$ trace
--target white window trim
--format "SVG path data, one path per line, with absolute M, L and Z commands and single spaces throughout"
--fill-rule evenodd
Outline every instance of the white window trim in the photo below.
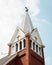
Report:
M 22 49 L 24 49 L 24 43 L 22 39 Z
M 18 53 L 20 50 L 20 46 L 19 48 L 20 45 L 18 41 Z

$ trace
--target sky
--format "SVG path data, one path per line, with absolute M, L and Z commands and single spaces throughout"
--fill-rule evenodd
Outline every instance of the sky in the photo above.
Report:
M 52 48 L 52 0 L 0 0 L 0 58 L 1 58 L 7 55 L 8 51 L 8 47 L 7 44 L 11 42 L 10 41 L 15 30 L 17 26 L 19 26 L 23 19 L 23 17 L 25 14 L 25 6 L 28 7 L 29 11 L 29 14 L 31 18 L 34 28 L 37 27 L 41 38 L 43 43 L 45 46 L 44 52 L 45 58 L 45 65 L 52 65 L 52 50 L 51 52 Z

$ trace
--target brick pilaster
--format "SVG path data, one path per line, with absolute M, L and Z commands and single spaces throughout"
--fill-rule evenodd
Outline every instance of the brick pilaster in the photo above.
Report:
M 30 36 L 28 35 L 26 35 L 26 56 L 27 62 L 26 60 L 27 64 L 28 65 L 30 65 Z
M 7 45 L 9 46 L 8 57 L 11 53 L 11 45 Z

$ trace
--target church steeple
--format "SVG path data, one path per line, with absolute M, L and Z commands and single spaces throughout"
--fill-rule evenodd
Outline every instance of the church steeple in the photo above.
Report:
M 25 6 L 26 10 L 25 11 L 26 13 L 23 20 L 21 24 L 21 28 L 25 33 L 25 34 L 29 33 L 30 34 L 34 28 L 33 27 L 30 16 L 29 16 L 28 12 L 28 8 L 26 7 Z
M 29 15 L 28 12 L 28 8 L 26 7 L 25 6 L 26 10 L 25 9 L 26 13 L 24 20 L 22 21 L 21 28 L 19 28 L 17 27 L 15 32 L 14 33 L 14 34 L 9 44 L 8 43 L 9 49 L 8 56 L 5 57 L 1 59 L 0 64 L 1 65 L 45 65 L 44 62 L 44 46 L 41 40 L 38 30 L 36 28 L 34 29 Z M 2 61 L 2 62 L 1 63 L 1 61 Z

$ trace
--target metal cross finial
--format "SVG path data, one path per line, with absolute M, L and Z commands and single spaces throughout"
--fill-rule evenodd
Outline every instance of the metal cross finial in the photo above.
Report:
M 28 12 L 28 8 L 26 6 L 25 8 L 26 10 L 24 11 Z

